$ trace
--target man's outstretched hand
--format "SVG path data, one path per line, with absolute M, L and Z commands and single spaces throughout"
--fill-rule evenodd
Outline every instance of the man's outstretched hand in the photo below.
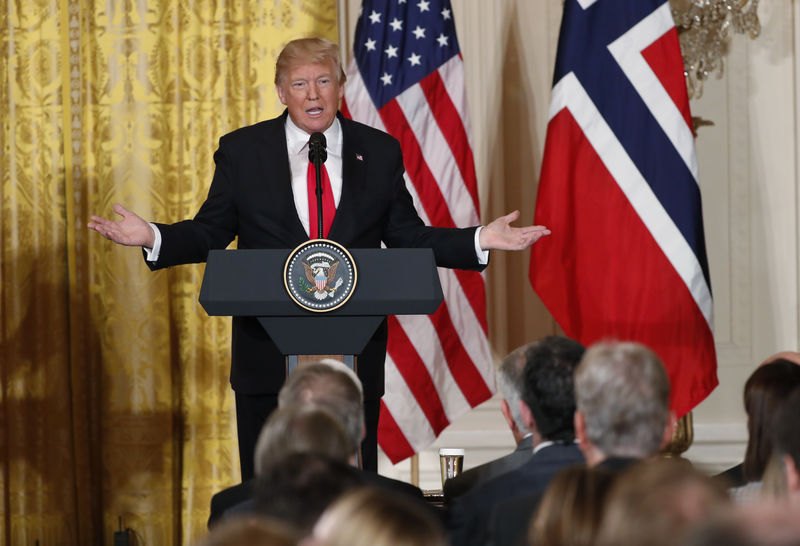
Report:
M 134 213 L 125 209 L 121 204 L 117 203 L 112 208 L 122 219 L 115 221 L 96 216 L 91 216 L 91 220 L 88 224 L 89 228 L 96 231 L 106 238 L 116 243 L 128 246 L 141 246 L 147 248 L 152 248 L 154 244 L 154 236 L 152 228 L 146 221 Z
M 510 224 L 519 218 L 520 212 L 516 210 L 504 216 L 497 218 L 482 229 L 478 239 L 482 250 L 521 250 L 529 247 L 542 237 L 551 233 L 545 226 L 512 227 Z

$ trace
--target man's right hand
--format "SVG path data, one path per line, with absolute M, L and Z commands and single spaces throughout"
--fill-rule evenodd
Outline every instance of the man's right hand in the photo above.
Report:
M 150 224 L 134 213 L 125 209 L 121 204 L 115 203 L 112 209 L 121 216 L 122 220 L 114 221 L 96 216 L 91 216 L 92 221 L 87 224 L 89 228 L 96 231 L 106 238 L 116 243 L 128 246 L 140 246 L 151 249 L 154 244 L 154 234 Z

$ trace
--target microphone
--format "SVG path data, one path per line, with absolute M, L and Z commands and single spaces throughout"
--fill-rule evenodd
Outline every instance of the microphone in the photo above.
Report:
M 309 161 L 318 166 L 326 161 L 327 157 L 326 144 L 326 139 L 323 133 L 319 132 L 311 134 L 309 141 Z
M 316 186 L 315 190 L 317 206 L 317 238 L 321 239 L 324 237 L 323 230 L 322 195 L 323 191 L 321 174 L 322 166 L 327 158 L 326 143 L 326 139 L 323 133 L 319 132 L 314 132 L 309 139 L 309 161 L 314 165 Z M 313 228 L 309 226 L 310 233 Z

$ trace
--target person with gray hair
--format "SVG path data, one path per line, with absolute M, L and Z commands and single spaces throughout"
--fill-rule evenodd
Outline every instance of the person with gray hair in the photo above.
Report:
M 452 542 L 461 546 L 483 546 L 490 538 L 490 528 L 493 511 L 505 501 L 512 501 L 518 496 L 541 494 L 555 475 L 565 467 L 583 462 L 583 457 L 574 440 L 573 419 L 575 411 L 575 399 L 573 385 L 574 372 L 585 351 L 583 345 L 566 337 L 550 336 L 526 348 L 522 391 L 519 405 L 523 422 L 532 433 L 532 449 L 530 457 L 516 468 L 489 480 L 453 501 L 450 505 L 449 527 Z M 530 513 L 521 527 L 521 537 L 525 534 Z
M 580 446 L 589 467 L 603 463 L 606 467 L 625 466 L 630 460 L 646 458 L 657 454 L 670 440 L 675 421 L 669 407 L 670 383 L 664 367 L 658 356 L 642 344 L 631 342 L 600 342 L 588 349 L 575 373 L 575 394 L 577 408 L 575 414 L 575 432 Z
M 354 461 L 366 431 L 364 423 L 363 391 L 357 376 L 343 364 L 337 361 L 325 360 L 299 367 L 287 380 L 278 395 L 278 411 L 298 406 L 321 410 L 334 419 L 341 427 L 347 439 L 350 455 Z M 224 513 L 239 504 L 251 499 L 254 495 L 256 479 L 250 479 L 215 494 L 211 501 L 211 511 L 208 523 L 209 529 L 221 520 Z M 370 471 L 357 470 L 360 479 L 363 483 L 372 485 L 424 501 L 421 490 L 413 485 L 386 477 Z M 263 435 L 263 430 L 258 442 L 259 448 L 254 456 L 258 462 L 261 453 L 268 453 L 267 458 L 272 458 L 274 443 L 283 441 L 274 434 Z M 295 432 L 283 426 L 287 435 Z M 299 439 L 292 439 L 290 443 L 299 444 Z M 265 465 L 257 464 L 259 470 Z
M 511 431 L 517 447 L 513 452 L 465 471 L 453 478 L 445 481 L 443 489 L 445 502 L 449 504 L 453 499 L 462 495 L 486 481 L 516 468 L 529 459 L 532 454 L 532 436 L 529 429 L 523 422 L 520 402 L 524 385 L 524 371 L 528 349 L 537 345 L 537 341 L 519 347 L 507 355 L 498 368 L 496 373 L 497 387 L 503 398 L 501 402 L 501 412 Z

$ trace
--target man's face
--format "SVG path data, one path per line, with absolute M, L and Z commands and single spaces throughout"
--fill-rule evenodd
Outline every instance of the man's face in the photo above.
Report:
M 331 62 L 324 64 L 303 64 L 291 67 L 285 75 L 280 85 L 276 87 L 280 100 L 287 108 L 292 121 L 301 129 L 310 134 L 316 132 L 323 132 L 333 123 L 344 88 L 338 84 L 338 75 L 334 71 L 334 66 Z

